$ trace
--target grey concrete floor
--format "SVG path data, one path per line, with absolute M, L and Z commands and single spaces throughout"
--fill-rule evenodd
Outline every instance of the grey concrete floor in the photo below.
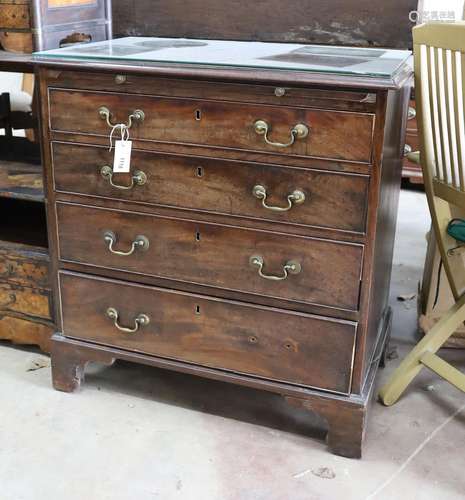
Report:
M 147 500 L 151 499 L 216 500 L 348 500 L 357 499 L 448 500 L 465 498 L 465 396 L 425 370 L 395 407 L 386 408 L 375 402 L 370 415 L 363 460 L 352 460 L 334 456 L 326 452 L 320 420 L 286 406 L 279 397 L 229 385 L 126 363 L 119 363 L 110 368 L 91 366 L 83 388 L 79 393 L 69 394 L 52 391 L 48 358 L 33 350 L 15 347 L 5 342 L 0 345 L 0 500 Z M 393 341 L 402 356 L 416 337 L 416 318 L 415 301 L 402 303 L 395 300 L 398 295 L 416 291 L 423 264 L 428 218 L 424 194 L 402 190 L 391 298 L 395 313 Z M 443 356 L 456 359 L 458 367 L 465 368 L 465 351 L 446 351 Z M 379 386 L 400 360 L 394 360 L 376 377 Z

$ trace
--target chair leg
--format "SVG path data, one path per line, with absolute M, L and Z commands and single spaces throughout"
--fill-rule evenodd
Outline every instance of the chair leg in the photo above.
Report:
M 464 294 L 434 326 L 406 357 L 395 371 L 388 382 L 382 387 L 379 393 L 379 397 L 383 404 L 389 406 L 395 403 L 405 390 L 410 383 L 421 370 L 423 367 L 421 360 L 425 353 L 435 353 L 465 320 L 465 296 Z
M 436 373 L 448 382 L 463 392 L 465 392 L 465 374 L 458 370 L 435 354 L 428 352 L 422 356 L 421 361 L 423 365 L 424 365 Z

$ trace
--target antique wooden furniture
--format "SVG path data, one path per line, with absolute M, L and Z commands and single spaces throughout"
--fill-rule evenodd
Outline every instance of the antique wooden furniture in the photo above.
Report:
M 177 37 L 275 42 L 306 43 L 318 43 L 332 45 L 356 46 L 411 49 L 411 31 L 413 24 L 409 17 L 409 12 L 417 10 L 418 0 L 330 0 L 287 0 L 285 4 L 278 0 L 267 0 L 265 9 L 264 3 L 245 0 L 225 1 L 217 0 L 113 0 L 113 30 L 116 38 L 127 36 L 140 36 Z
M 28 0 L 0 0 L 0 45 L 6 50 L 10 50 L 14 52 L 31 53 L 33 49 L 32 22 L 30 8 L 31 2 Z
M 11 112 L 8 95 L 0 95 L 0 128 L 5 129 L 5 135 L 0 137 L 0 207 L 9 214 L 8 222 L 0 224 L 0 338 L 23 344 L 36 344 L 46 351 L 50 351 L 50 338 L 53 331 L 52 303 L 48 266 L 49 262 L 42 175 L 39 144 L 12 135 L 13 129 L 26 129 L 36 125 L 36 120 L 31 113 Z M 3 48 L 13 52 L 0 51 L 0 71 L 33 72 L 32 57 L 11 52 L 30 53 L 34 49 L 51 48 L 78 41 L 103 40 L 111 37 L 111 4 L 109 0 L 0 0 L 0 43 Z
M 420 140 L 420 151 L 410 155 L 411 160 L 421 161 L 424 181 L 433 226 L 445 271 L 455 300 L 454 304 L 432 328 L 403 361 L 386 385 L 380 391 L 381 400 L 387 405 L 395 403 L 424 365 L 458 388 L 465 392 L 465 375 L 440 358 L 436 353 L 465 320 L 465 292 L 463 287 L 464 261 L 451 251 L 461 244 L 447 234 L 447 229 L 452 217 L 451 205 L 465 210 L 465 151 L 464 90 L 463 81 L 465 77 L 465 22 L 453 23 L 431 23 L 416 27 L 413 31 L 415 63 L 415 82 Z
M 24 165 L 11 163 L 7 176 L 14 180 L 8 189 L 3 181 L 5 174 L 3 168 L 0 178 L 2 188 L 0 192 L 0 207 L 2 214 L 11 214 L 15 216 L 3 216 L 0 232 L 0 338 L 23 344 L 37 344 L 45 351 L 50 351 L 50 337 L 53 330 L 53 323 L 51 319 L 51 295 L 48 266 L 49 260 L 45 227 L 45 212 L 43 203 L 29 200 L 35 197 L 31 190 L 31 177 L 42 177 L 34 171 L 32 175 L 23 170 Z M 20 178 L 28 185 L 22 191 Z
M 37 124 L 36 120 L 30 111 L 12 110 L 10 93 L 4 92 L 0 94 L 0 128 L 4 129 L 4 134 L 0 139 L 1 152 L 0 155 L 3 158 L 15 155 L 22 156 L 27 156 L 27 151 L 21 150 L 23 148 L 27 149 L 29 144 L 22 139 L 17 138 L 12 134 L 16 130 L 27 130 L 34 129 Z M 34 146 L 30 145 L 29 150 L 29 154 L 33 156 Z
M 0 44 L 7 50 L 29 53 L 35 50 L 41 50 L 66 45 L 67 43 L 105 40 L 111 38 L 111 0 L 0 0 Z
M 391 315 L 387 303 L 411 70 L 404 62 L 409 53 L 395 50 L 395 69 L 379 76 L 318 71 L 302 71 L 205 64 L 198 41 L 144 39 L 145 46 L 195 46 L 199 65 L 88 58 L 85 49 L 63 49 L 37 59 L 42 108 L 44 155 L 47 184 L 47 208 L 58 330 L 51 343 L 54 388 L 69 392 L 79 387 L 86 363 L 93 360 L 110 364 L 116 359 L 124 359 L 280 393 L 292 404 L 321 414 L 328 421 L 328 444 L 333 453 L 359 458 L 374 376 L 389 332 Z M 130 174 L 112 172 L 113 152 L 109 152 L 109 135 L 117 123 L 126 123 L 133 145 Z M 325 59 L 328 49 L 305 48 Z M 238 53 L 248 54 L 254 46 L 244 43 Z M 112 53 L 122 53 L 113 42 Z
M 0 207 L 3 221 L 0 225 L 0 339 L 26 344 L 36 344 L 46 351 L 50 351 L 50 338 L 54 329 L 51 317 L 51 293 L 48 268 L 49 263 L 42 174 L 39 146 L 23 137 L 13 136 L 13 130 L 27 128 L 35 125 L 35 120 L 30 113 L 23 111 L 11 111 L 9 93 L 4 93 L 0 99 L 0 128 L 4 128 L 4 135 L 0 136 Z
M 409 180 L 413 184 L 422 184 L 423 182 L 421 166 L 410 160 L 408 154 L 414 151 L 417 151 L 419 147 L 418 130 L 416 115 L 416 104 L 415 104 L 414 95 L 410 102 L 408 116 L 405 144 L 405 154 L 402 172 L 402 177 Z

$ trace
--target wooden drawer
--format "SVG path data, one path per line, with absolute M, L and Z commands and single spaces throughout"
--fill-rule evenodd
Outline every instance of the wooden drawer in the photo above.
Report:
M 0 315 L 7 313 L 15 313 L 47 319 L 51 319 L 50 302 L 50 292 L 47 290 L 43 290 L 6 283 L 0 283 Z
M 406 146 L 410 147 L 412 152 L 420 150 L 419 149 L 419 140 L 418 131 L 416 130 L 407 130 L 406 137 Z
M 292 301 L 329 306 L 350 310 L 358 309 L 363 246 L 305 237 L 292 236 L 229 226 L 83 206 L 57 202 L 59 253 L 61 260 L 82 263 L 105 268 L 145 274 L 153 276 Z M 301 268 L 300 274 L 290 274 L 284 281 L 272 281 L 259 276 L 258 266 L 250 263 L 252 256 L 262 256 L 264 263 L 263 273 L 282 277 L 286 263 L 296 262 Z M 130 256 L 115 255 L 109 251 L 104 235 L 111 230 L 115 238 L 114 250 L 127 251 L 140 234 L 150 242 L 147 250 L 137 250 Z
M 302 87 L 279 86 L 268 84 L 250 84 L 213 81 L 165 78 L 158 75 L 154 76 L 131 74 L 122 74 L 82 72 L 63 70 L 58 73 L 52 70 L 48 75 L 48 81 L 51 86 L 67 89 L 102 91 L 171 97 L 204 99 L 208 100 L 257 103 L 284 106 L 305 107 L 374 113 L 377 105 L 377 94 L 372 90 L 344 90 L 332 87 L 320 88 L 312 86 Z
M 143 123 L 135 123 L 131 129 L 131 138 L 175 144 L 228 148 L 309 157 L 345 160 L 367 163 L 371 162 L 372 150 L 374 115 L 370 114 L 298 108 L 287 106 L 260 105 L 181 98 L 154 97 L 126 94 L 49 89 L 50 126 L 53 131 L 102 135 L 109 135 L 110 127 L 99 115 L 99 110 L 103 105 L 111 112 L 113 123 L 127 122 L 129 116 L 136 110 L 141 110 L 146 114 Z M 254 125 L 257 120 L 263 120 L 270 125 L 270 141 L 285 143 L 289 141 L 293 127 L 302 123 L 310 129 L 307 137 L 296 140 L 292 146 L 282 148 L 266 144 L 264 136 L 256 133 Z
M 357 324 L 349 322 L 261 307 L 161 289 L 64 273 L 60 273 L 60 279 L 64 335 L 101 344 L 236 372 L 344 393 L 350 392 L 353 355 Z M 148 315 L 149 323 L 131 335 L 117 329 L 107 314 L 108 307 L 118 311 L 118 322 L 124 327 L 135 327 L 134 318 L 141 314 Z
M 50 352 L 50 339 L 55 330 L 54 326 L 45 320 L 39 320 L 25 316 L 18 315 L 12 316 L 0 314 L 0 339 L 11 341 L 16 344 L 37 345 L 45 352 Z
M 11 29 L 30 29 L 31 27 L 29 8 L 28 2 L 24 1 L 22 2 L 0 3 L 0 30 Z
M 214 213 L 263 219 L 294 224 L 324 227 L 360 233 L 365 232 L 369 177 L 365 176 L 310 169 L 284 168 L 260 164 L 132 151 L 132 172 L 141 171 L 147 176 L 144 186 L 135 184 L 132 190 L 122 190 L 111 186 L 108 178 L 101 175 L 102 166 L 112 165 L 112 153 L 105 147 L 52 143 L 54 186 L 57 191 L 112 198 L 172 207 L 206 211 Z M 287 197 L 297 189 L 305 194 L 305 202 L 294 205 L 288 212 L 277 212 L 263 207 L 262 200 L 253 195 L 254 186 L 263 186 L 267 192 L 266 204 L 285 208 L 288 204 Z M 133 174 L 116 174 L 112 182 L 127 186 L 131 184 Z
M 18 244 L 0 241 L 0 282 L 7 282 L 11 284 L 35 288 L 49 288 L 49 258 L 47 249 L 32 246 L 24 244 Z

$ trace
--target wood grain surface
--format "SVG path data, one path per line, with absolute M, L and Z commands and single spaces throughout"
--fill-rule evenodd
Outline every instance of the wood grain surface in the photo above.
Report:
M 114 174 L 113 182 L 124 187 L 130 185 L 135 172 L 142 171 L 148 178 L 144 185 L 136 185 L 130 190 L 121 190 L 111 186 L 108 178 L 101 177 L 101 168 L 106 165 L 113 165 L 114 153 L 109 151 L 107 147 L 96 147 L 72 144 L 53 143 L 53 171 L 55 190 L 62 192 L 73 193 L 211 213 L 291 224 L 331 228 L 346 232 L 365 233 L 369 177 L 308 168 L 299 169 L 255 163 L 151 153 L 133 150 L 131 158 L 131 174 Z M 287 196 L 300 189 L 305 195 L 305 202 L 295 205 L 287 212 L 277 212 L 263 207 L 262 202 L 253 195 L 253 187 L 259 184 L 266 188 L 267 195 L 266 204 L 284 208 L 288 205 Z
M 160 289 L 145 287 L 119 282 L 68 275 L 62 273 L 60 278 L 62 290 L 64 333 L 67 336 L 159 356 L 178 359 L 224 370 L 228 370 L 346 393 L 350 391 L 351 365 L 356 324 L 277 310 L 263 308 Z M 150 323 L 133 334 L 126 334 L 118 330 L 106 314 L 107 307 L 114 307 L 120 314 L 119 322 L 124 326 L 133 326 L 134 318 L 141 313 L 148 314 Z
M 58 203 L 57 208 L 59 247 L 60 258 L 64 261 L 72 261 L 110 269 L 116 269 L 138 273 L 263 296 L 275 297 L 288 301 L 318 304 L 357 311 L 358 305 L 363 246 L 326 240 L 277 234 L 271 232 L 229 227 L 222 225 L 154 216 L 68 204 Z M 283 276 L 283 268 L 288 261 L 298 262 L 303 270 L 298 274 L 290 274 L 284 281 L 270 281 L 259 276 L 257 267 L 251 266 L 249 259 L 255 255 L 261 256 L 264 261 L 264 273 L 275 276 Z M 137 250 L 130 256 L 115 255 L 109 251 L 103 235 L 110 230 L 116 235 L 115 250 L 128 251 L 138 235 L 145 236 L 151 245 L 146 251 Z
M 145 114 L 144 122 L 134 124 L 130 132 L 131 138 L 150 141 L 271 152 L 278 155 L 295 155 L 307 157 L 317 157 L 370 163 L 372 158 L 373 115 L 368 114 L 295 108 L 282 106 L 261 106 L 246 104 L 189 99 L 172 99 L 124 94 L 56 90 L 50 91 L 50 126 L 53 131 L 102 135 L 110 135 L 111 128 L 100 117 L 98 111 L 103 105 L 112 113 L 112 123 L 127 123 L 130 115 L 136 110 L 142 110 Z M 308 137 L 296 140 L 292 147 L 282 148 L 266 144 L 263 135 L 258 135 L 253 128 L 256 120 L 265 120 L 270 126 L 270 141 L 286 143 L 290 140 L 292 128 L 298 124 L 305 124 L 309 129 Z

